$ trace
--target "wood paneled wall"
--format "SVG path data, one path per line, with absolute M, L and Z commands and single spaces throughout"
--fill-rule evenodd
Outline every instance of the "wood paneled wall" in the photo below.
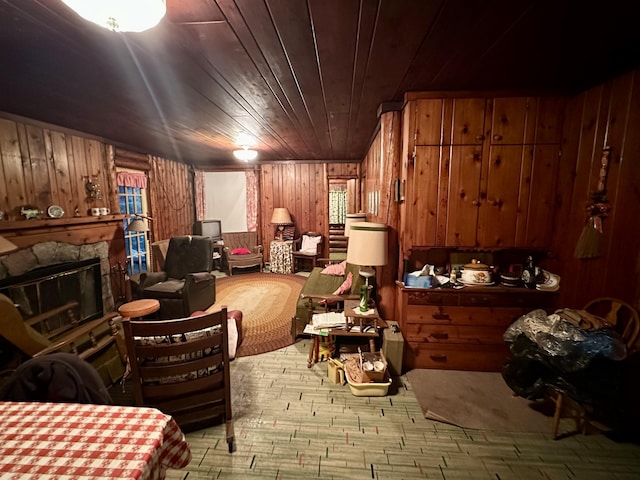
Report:
M 91 207 L 109 207 L 113 213 L 118 211 L 117 190 L 111 181 L 104 143 L 97 139 L 81 136 L 37 122 L 29 123 L 10 117 L 0 118 L 0 159 L 2 166 L 0 170 L 0 188 L 2 192 L 0 199 L 0 208 L 5 214 L 5 218 L 11 220 L 21 220 L 20 210 L 23 205 L 31 205 L 43 211 L 42 218 L 47 218 L 46 210 L 51 205 L 60 205 L 65 212 L 65 217 L 73 216 L 77 208 L 79 216 L 88 216 Z M 101 189 L 102 199 L 91 198 L 86 188 L 86 184 L 89 179 Z
M 563 149 L 557 195 L 558 208 L 556 218 L 553 250 L 558 253 L 550 268 L 562 276 L 559 305 L 566 307 L 580 307 L 593 298 L 604 296 L 618 297 L 640 308 L 640 225 L 638 211 L 640 202 L 640 69 L 569 99 L 564 128 Z M 590 202 L 590 193 L 596 189 L 601 163 L 602 151 L 605 146 L 611 146 L 611 151 L 606 186 L 611 208 L 608 217 L 604 219 L 600 258 L 574 259 L 574 250 L 586 219 L 586 205 Z
M 260 174 L 260 191 L 259 205 L 260 209 L 258 221 L 262 242 L 265 248 L 265 258 L 268 258 L 268 246 L 275 237 L 275 227 L 270 224 L 273 208 L 280 207 L 286 207 L 289 211 L 295 224 L 296 235 L 306 231 L 318 231 L 324 235 L 323 255 L 328 255 L 328 178 L 350 178 L 359 177 L 360 165 L 355 163 L 296 163 L 285 162 L 265 164 L 261 165 Z
M 151 169 L 148 174 L 150 187 L 149 191 L 150 215 L 153 219 L 152 228 L 153 240 L 169 239 L 173 236 L 191 234 L 195 217 L 194 184 L 194 173 L 188 165 L 164 159 L 160 157 L 151 156 Z
M 377 214 L 367 214 L 367 221 L 386 224 L 388 228 L 388 245 L 389 257 L 387 266 L 377 269 L 378 305 L 383 318 L 393 319 L 392 315 L 395 310 L 396 295 L 395 280 L 399 278 L 402 266 L 400 261 L 398 232 L 399 224 L 399 204 L 394 196 L 394 185 L 400 174 L 401 134 L 401 113 L 397 111 L 391 111 L 382 114 L 380 118 L 380 127 L 363 162 L 362 168 L 363 172 L 362 187 L 363 211 L 367 212 L 376 210 Z M 375 209 L 367 203 L 371 197 L 368 192 L 380 192 L 374 197 L 379 199 L 379 203 Z
M 110 266 L 124 263 L 124 237 L 116 179 L 116 159 L 130 167 L 147 171 L 149 176 L 149 214 L 155 220 L 151 223 L 152 239 L 163 239 L 191 233 L 195 210 L 193 180 L 193 172 L 189 166 L 178 162 L 115 148 L 100 139 L 33 120 L 2 114 L 0 120 L 0 209 L 6 215 L 0 233 L 23 248 L 45 240 L 55 240 L 78 244 L 107 240 L 110 244 Z M 20 214 L 21 206 L 31 205 L 42 211 L 41 220 L 27 220 Z M 65 212 L 63 219 L 49 219 L 46 210 L 51 205 L 60 205 Z M 90 180 L 101 187 L 102 199 L 91 198 L 85 184 Z M 90 208 L 110 207 L 112 215 L 98 218 L 90 216 Z

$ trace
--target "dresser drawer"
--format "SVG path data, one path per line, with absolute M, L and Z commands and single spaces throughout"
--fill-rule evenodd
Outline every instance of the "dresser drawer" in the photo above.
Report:
M 405 359 L 408 369 L 415 368 L 424 368 L 447 369 L 500 372 L 503 365 L 510 356 L 510 353 L 507 346 L 482 346 L 460 345 L 424 344 L 409 343 Z
M 405 337 L 407 341 L 443 344 L 497 345 L 504 344 L 503 336 L 505 328 L 498 326 L 467 326 L 445 325 L 410 324 L 404 332 Z
M 406 321 L 405 328 L 410 328 L 411 324 L 446 325 L 498 326 L 506 329 L 509 325 L 523 314 L 530 311 L 526 309 L 509 307 L 501 308 L 497 307 L 479 308 L 468 307 L 409 305 L 406 310 Z

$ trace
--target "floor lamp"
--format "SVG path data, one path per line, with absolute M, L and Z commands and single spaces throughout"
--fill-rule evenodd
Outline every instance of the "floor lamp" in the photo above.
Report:
M 370 283 L 369 285 L 369 278 L 375 275 L 375 271 L 373 267 L 386 265 L 388 260 L 387 226 L 385 224 L 366 222 L 355 222 L 350 225 L 348 249 L 347 250 L 347 263 L 349 263 L 360 266 L 360 275 L 365 278 L 365 285 L 362 287 L 360 295 L 360 311 L 368 311 Z

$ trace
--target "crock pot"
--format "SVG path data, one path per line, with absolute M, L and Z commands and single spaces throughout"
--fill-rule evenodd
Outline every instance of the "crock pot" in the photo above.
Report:
M 490 284 L 492 281 L 492 276 L 490 267 L 476 260 L 472 260 L 472 262 L 464 266 L 461 276 L 461 282 L 469 284 Z

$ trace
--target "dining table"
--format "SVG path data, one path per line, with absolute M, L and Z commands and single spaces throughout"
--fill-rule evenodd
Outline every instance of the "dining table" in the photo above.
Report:
M 167 469 L 178 469 L 186 467 L 191 459 L 191 453 L 183 433 L 173 418 L 154 408 L 70 403 L 20 402 L 0 402 L 0 479 L 42 480 L 93 479 L 126 479 L 157 480 L 164 479 Z

